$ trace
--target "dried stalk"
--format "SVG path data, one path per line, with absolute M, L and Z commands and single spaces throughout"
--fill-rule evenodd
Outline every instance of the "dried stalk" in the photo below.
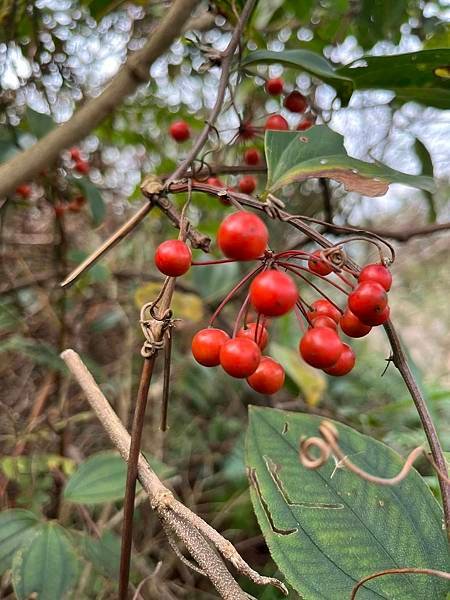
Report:
M 240 573 L 250 578 L 254 583 L 262 585 L 273 585 L 287 595 L 287 588 L 277 579 L 259 575 L 241 557 L 232 544 L 176 499 L 160 480 L 141 453 L 138 459 L 138 479 L 148 495 L 151 506 L 158 514 L 166 531 L 175 536 L 182 542 L 198 563 L 199 567 L 211 581 L 224 600 L 247 600 L 247 596 L 240 588 L 223 563 L 222 557 L 232 563 Z M 130 436 L 77 353 L 69 349 L 63 352 L 61 356 L 86 395 L 88 402 L 114 445 L 126 462 L 129 458 Z

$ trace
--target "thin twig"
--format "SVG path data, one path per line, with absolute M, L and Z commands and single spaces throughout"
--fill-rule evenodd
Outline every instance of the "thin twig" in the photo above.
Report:
M 399 568 L 383 570 L 372 574 L 359 581 L 354 587 L 351 593 L 350 600 L 355 600 L 358 590 L 367 582 L 373 579 L 387 575 L 406 574 L 410 574 L 429 575 L 439 577 L 445 579 L 450 580 L 450 573 L 444 572 L 443 571 L 426 568 L 418 568 L 413 567 L 409 568 Z

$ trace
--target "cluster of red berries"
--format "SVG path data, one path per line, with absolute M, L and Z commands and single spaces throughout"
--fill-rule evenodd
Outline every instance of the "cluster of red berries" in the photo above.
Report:
M 284 107 L 292 113 L 303 114 L 308 108 L 308 100 L 298 91 L 294 90 L 285 96 L 283 103 Z M 271 78 L 266 81 L 265 88 L 267 93 L 272 96 L 279 96 L 283 93 L 284 87 L 284 81 L 280 78 Z M 265 129 L 288 130 L 289 128 L 288 122 L 280 115 L 275 114 L 268 117 L 265 125 Z M 310 128 L 314 123 L 314 118 L 308 113 L 298 124 L 296 129 L 300 131 L 304 131 Z
M 209 327 L 198 332 L 192 340 L 193 357 L 202 365 L 211 367 L 220 365 L 230 375 L 237 378 L 246 378 L 250 386 L 260 393 L 271 394 L 279 390 L 284 383 L 284 368 L 270 357 L 261 355 L 268 342 L 268 319 L 279 317 L 294 309 L 299 319 L 304 318 L 307 328 L 299 343 L 300 356 L 311 366 L 322 369 L 329 375 L 341 376 L 350 372 L 355 364 L 355 355 L 350 346 L 342 342 L 337 332 L 338 326 L 349 337 L 358 338 L 367 335 L 373 326 L 386 322 L 389 317 L 387 294 L 391 286 L 392 276 L 384 264 L 370 264 L 365 266 L 358 275 L 348 268 L 346 273 L 359 280 L 356 286 L 330 262 L 323 251 L 308 252 L 291 250 L 277 253 L 268 250 L 269 235 L 265 224 L 257 215 L 244 211 L 238 211 L 226 217 L 219 226 L 216 242 L 226 259 L 202 263 L 192 261 L 191 249 L 181 240 L 167 240 L 158 247 L 155 254 L 155 264 L 163 274 L 176 277 L 186 273 L 192 265 L 205 265 L 236 261 L 258 260 L 259 264 L 238 283 L 222 302 L 211 318 Z M 291 274 L 309 283 L 303 272 L 329 282 L 348 295 L 347 306 L 343 312 L 331 299 L 324 297 L 309 305 L 301 295 Z M 216 317 L 229 300 L 247 283 L 250 283 L 248 293 L 239 312 L 232 337 L 226 332 L 212 326 Z M 352 289 L 350 293 L 326 277 L 333 272 Z M 248 321 L 250 307 L 256 312 L 256 319 Z M 303 266 L 297 261 L 307 261 L 307 266 Z
M 90 172 L 90 166 L 89 162 L 83 159 L 80 150 L 76 147 L 72 147 L 69 152 L 71 161 L 73 161 L 73 169 L 80 174 L 85 175 Z

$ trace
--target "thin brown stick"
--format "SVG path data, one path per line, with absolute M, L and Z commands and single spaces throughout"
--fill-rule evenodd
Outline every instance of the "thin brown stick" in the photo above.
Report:
M 418 568 L 412 567 L 410 568 L 399 568 L 383 570 L 372 574 L 360 580 L 353 588 L 351 593 L 350 600 L 355 600 L 357 592 L 364 584 L 373 579 L 387 575 L 404 574 L 415 574 L 436 576 L 445 579 L 450 580 L 450 573 L 444 572 L 443 571 L 426 568 Z
M 82 140 L 123 102 L 125 98 L 135 92 L 139 85 L 148 81 L 150 68 L 154 61 L 166 51 L 174 40 L 179 36 L 193 9 L 198 4 L 198 0 L 175 0 L 158 26 L 152 30 L 146 43 L 143 48 L 130 55 L 125 64 L 101 94 L 85 103 L 68 121 L 50 132 L 31 147 L 15 156 L 0 167 L 0 198 L 8 195 L 22 182 L 31 180 L 36 174 L 52 165 L 63 150 Z

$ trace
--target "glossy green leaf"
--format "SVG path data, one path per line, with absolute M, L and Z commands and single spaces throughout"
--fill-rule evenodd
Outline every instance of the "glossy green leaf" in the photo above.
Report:
M 432 177 L 434 176 L 434 169 L 431 156 L 425 145 L 418 139 L 415 140 L 414 148 L 421 164 L 421 174 Z M 428 191 L 424 191 L 428 209 L 428 222 L 436 222 L 437 218 L 437 212 L 433 194 Z
M 299 49 L 297 50 L 287 50 L 282 52 L 278 52 L 266 50 L 258 50 L 247 55 L 242 62 L 242 66 L 245 67 L 256 64 L 267 63 L 279 63 L 289 67 L 293 67 L 318 78 L 322 81 L 331 85 L 337 90 L 344 103 L 347 103 L 353 90 L 353 86 L 351 78 L 339 74 L 329 61 L 319 54 L 308 50 Z
M 106 207 L 101 194 L 95 185 L 90 182 L 87 178 L 84 177 L 79 179 L 73 179 L 72 181 L 80 190 L 84 194 L 88 201 L 94 225 L 99 225 L 104 220 L 106 213 Z
M 34 537 L 16 553 L 13 561 L 12 580 L 15 593 L 18 600 L 26 600 L 34 592 L 39 600 L 64 600 L 76 582 L 78 571 L 78 559 L 68 537 L 63 528 L 52 521 L 39 526 L 38 530 Z
M 16 551 L 34 535 L 39 522 L 36 515 L 26 510 L 18 509 L 6 510 L 0 513 L 0 576 L 5 571 L 11 568 L 12 561 Z
M 268 172 L 267 177 L 267 190 L 273 192 L 291 183 L 311 178 L 324 177 L 341 182 L 347 191 L 354 191 L 369 196 L 379 196 L 386 193 L 390 183 L 399 183 L 431 191 L 435 188 L 433 179 L 429 177 L 408 175 L 392 169 L 380 163 L 367 163 L 348 156 L 344 146 L 344 138 L 324 125 L 318 125 L 305 132 L 277 131 L 267 131 L 265 135 L 265 149 Z
M 117 453 L 110 451 L 96 453 L 82 463 L 67 482 L 64 492 L 64 498 L 70 502 L 85 504 L 96 504 L 123 499 L 126 479 L 126 464 Z M 167 477 L 172 472 L 169 468 L 152 457 L 151 464 L 161 478 Z
M 318 470 L 309 470 L 302 466 L 298 458 L 299 442 L 304 437 L 317 436 L 322 417 L 251 406 L 247 437 L 246 461 L 250 476 L 252 502 L 261 528 L 273 558 L 292 586 L 307 600 L 347 599 L 356 581 L 376 571 L 399 567 L 426 567 L 446 571 L 450 569 L 447 542 L 442 526 L 442 511 L 423 479 L 415 469 L 397 486 L 382 486 L 367 482 L 344 468 L 339 468 L 332 458 Z M 338 422 L 333 422 L 339 433 L 339 443 L 345 454 L 358 466 L 370 473 L 390 478 L 399 471 L 404 461 L 399 455 L 385 445 Z M 433 577 L 407 575 L 381 578 L 369 582 L 358 592 L 358 600 L 394 599 L 413 600 L 445 599 L 449 582 Z

